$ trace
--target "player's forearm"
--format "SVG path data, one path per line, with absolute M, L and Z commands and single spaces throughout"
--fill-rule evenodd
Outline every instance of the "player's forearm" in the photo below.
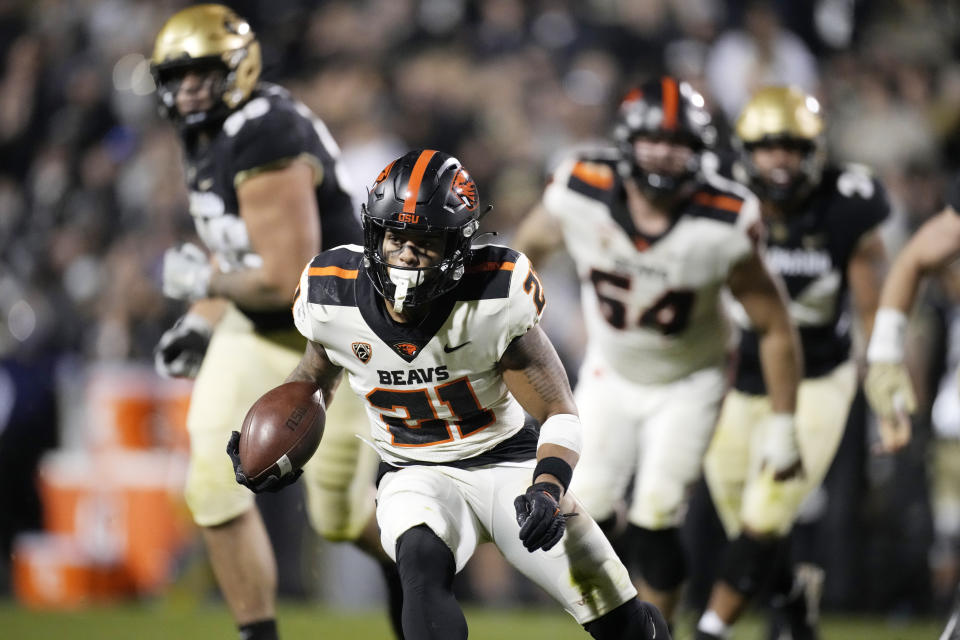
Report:
M 879 306 L 883 308 L 893 309 L 906 314 L 912 306 L 921 279 L 931 268 L 925 268 L 913 251 L 907 250 L 898 257 L 890 271 L 883 286 Z
M 779 321 L 760 334 L 759 352 L 764 378 L 771 404 L 774 413 L 794 413 L 796 406 L 796 393 L 803 373 L 802 354 L 795 330 L 789 322 Z
M 313 354 L 307 353 L 297 366 L 287 377 L 283 382 L 307 382 L 317 385 L 321 392 L 325 404 L 328 408 L 333 399 L 339 383 L 339 377 L 325 367 L 318 368 L 316 359 Z
M 294 274 L 288 278 L 269 277 L 263 268 L 224 272 L 214 271 L 210 279 L 209 296 L 229 299 L 239 306 L 252 310 L 271 310 L 288 308 L 291 304 L 299 273 Z

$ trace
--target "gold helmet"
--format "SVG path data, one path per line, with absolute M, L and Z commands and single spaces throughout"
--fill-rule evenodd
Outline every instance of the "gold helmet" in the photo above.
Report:
M 804 196 L 819 183 L 825 161 L 824 124 L 819 103 L 814 97 L 795 87 L 769 86 L 756 90 L 736 121 L 734 142 L 737 147 L 751 187 L 759 197 L 781 202 L 794 201 Z M 799 151 L 805 154 L 801 172 L 786 182 L 776 182 L 759 174 L 752 160 L 752 151 L 757 148 L 775 146 Z
M 260 46 L 248 22 L 226 6 L 215 4 L 202 4 L 183 9 L 169 18 L 157 35 L 151 63 L 151 70 L 157 85 L 159 105 L 163 116 L 179 121 L 187 127 L 199 126 L 218 119 L 244 103 L 250 96 L 259 78 L 262 66 Z M 220 68 L 224 74 L 213 90 L 215 106 L 208 111 L 182 116 L 176 109 L 176 91 L 187 69 L 211 70 Z

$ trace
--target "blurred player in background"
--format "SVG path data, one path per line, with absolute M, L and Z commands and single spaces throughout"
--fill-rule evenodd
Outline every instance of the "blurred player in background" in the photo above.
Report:
M 926 222 L 911 239 L 897 257 L 883 285 L 875 326 L 869 345 L 867 355 L 869 366 L 864 386 L 869 404 L 880 420 L 883 443 L 890 448 L 897 448 L 907 445 L 911 436 L 910 415 L 916 410 L 917 404 L 912 382 L 904 362 L 904 346 L 908 317 L 921 281 L 925 277 L 944 268 L 960 256 L 960 176 L 958 174 L 948 192 L 946 205 L 941 212 Z M 939 640 L 960 640 L 960 594 L 958 594 L 952 614 Z
M 475 183 L 456 158 L 432 149 L 409 152 L 386 167 L 375 181 L 363 212 L 364 247 L 341 247 L 316 256 L 304 270 L 294 308 L 297 326 L 309 341 L 301 362 L 287 379 L 317 382 L 328 404 L 345 369 L 353 392 L 366 400 L 372 443 L 382 458 L 376 509 L 384 548 L 396 559 L 404 589 L 403 628 L 406 639 L 466 639 L 467 622 L 452 590 L 452 582 L 481 542 L 493 541 L 508 561 L 555 599 L 596 639 L 670 638 L 666 624 L 657 608 L 638 600 L 627 571 L 600 530 L 567 489 L 580 453 L 580 424 L 566 376 L 556 352 L 538 324 L 546 301 L 540 282 L 525 255 L 498 245 L 472 246 L 482 212 Z M 524 425 L 524 409 L 542 424 L 539 432 Z
M 838 448 L 857 385 L 857 369 L 850 357 L 850 317 L 844 302 L 849 289 L 863 336 L 870 336 L 886 256 L 878 228 L 890 210 L 884 189 L 863 167 L 825 167 L 824 126 L 817 100 L 796 88 L 768 87 L 755 92 L 737 120 L 735 143 L 740 150 L 737 175 L 759 196 L 767 240 L 764 258 L 770 270 L 782 277 L 790 296 L 790 312 L 801 337 L 805 374 L 798 391 L 796 421 L 804 474 L 783 483 L 763 464 L 762 433 L 771 415 L 777 412 L 777 390 L 769 386 L 762 335 L 737 301 L 730 306 L 741 331 L 734 388 L 728 394 L 704 465 L 708 487 L 730 541 L 698 632 L 701 638 L 727 637 L 728 629 L 771 572 L 804 498 L 820 485 Z M 791 639 L 816 637 L 815 618 L 806 605 L 810 590 L 818 590 L 823 570 L 805 565 L 786 581 L 781 599 Z
M 566 161 L 554 174 L 541 202 L 517 233 L 516 246 L 538 264 L 566 242 L 582 282 L 581 296 L 589 335 L 587 353 L 580 371 L 576 400 L 585 426 L 584 449 L 573 489 L 611 537 L 617 528 L 618 510 L 632 477 L 634 484 L 621 543 L 627 566 L 639 565 L 642 597 L 658 605 L 671 620 L 687 571 L 679 530 L 689 488 L 700 476 L 702 459 L 710 441 L 724 392 L 727 327 L 719 292 L 728 286 L 760 332 L 764 373 L 771 387 L 774 412 L 767 421 L 762 456 L 771 471 L 783 479 L 799 472 L 799 457 L 792 418 L 800 368 L 798 347 L 782 294 L 766 270 L 755 246 L 759 220 L 756 198 L 731 180 L 707 179 L 700 171 L 701 154 L 712 142 L 713 129 L 701 97 L 688 84 L 666 76 L 631 91 L 621 105 L 614 133 L 618 148 Z
M 196 523 L 200 526 L 217 581 L 244 639 L 276 638 L 275 607 L 277 567 L 253 493 L 236 483 L 224 446 L 232 429 L 237 429 L 250 405 L 265 391 L 278 384 L 297 363 L 304 343 L 294 326 L 289 312 L 300 269 L 322 247 L 333 247 L 360 239 L 359 230 L 338 160 L 339 149 L 322 122 L 281 87 L 260 82 L 261 50 L 248 22 L 221 5 L 199 5 L 182 10 L 169 19 L 157 37 L 152 63 L 161 112 L 177 126 L 183 145 L 191 213 L 199 236 L 211 255 L 191 244 L 168 250 L 163 265 L 163 293 L 192 303 L 188 312 L 164 334 L 156 350 L 156 366 L 163 375 L 196 378 L 187 420 L 192 452 L 185 496 Z M 352 540 L 380 560 L 386 573 L 396 572 L 382 551 L 373 514 L 372 485 L 377 460 L 353 435 L 364 419 L 358 404 L 345 402 L 329 417 L 325 438 L 306 475 L 308 513 L 315 528 L 329 540 Z

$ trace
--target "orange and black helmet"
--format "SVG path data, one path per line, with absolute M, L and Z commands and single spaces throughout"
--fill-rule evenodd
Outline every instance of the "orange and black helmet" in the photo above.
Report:
M 621 101 L 612 135 L 623 157 L 624 173 L 633 175 L 643 190 L 662 193 L 674 192 L 695 175 L 699 168 L 699 153 L 713 146 L 716 138 L 716 131 L 702 96 L 688 83 L 669 76 L 649 81 L 630 90 Z M 641 137 L 656 140 L 667 140 L 688 146 L 695 152 L 690 167 L 680 175 L 667 175 L 645 171 L 637 161 L 633 145 L 634 141 Z
M 367 203 L 361 207 L 361 219 L 364 232 L 364 266 L 377 291 L 388 300 L 393 301 L 396 287 L 390 271 L 417 271 L 414 281 L 418 283 L 405 298 L 405 305 L 413 307 L 436 298 L 449 291 L 459 282 L 482 216 L 489 208 L 481 210 L 476 184 L 457 158 L 442 152 L 428 149 L 411 151 L 392 162 L 382 171 L 369 191 Z M 435 235 L 443 240 L 442 258 L 436 265 L 420 268 L 400 267 L 387 264 L 382 252 L 384 233 L 388 229 Z

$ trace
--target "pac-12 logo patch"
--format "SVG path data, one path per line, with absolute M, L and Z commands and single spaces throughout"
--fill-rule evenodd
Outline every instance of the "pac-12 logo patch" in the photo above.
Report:
M 365 342 L 354 342 L 351 346 L 354 353 L 359 360 L 365 364 L 370 360 L 372 353 L 372 349 L 370 344 Z

